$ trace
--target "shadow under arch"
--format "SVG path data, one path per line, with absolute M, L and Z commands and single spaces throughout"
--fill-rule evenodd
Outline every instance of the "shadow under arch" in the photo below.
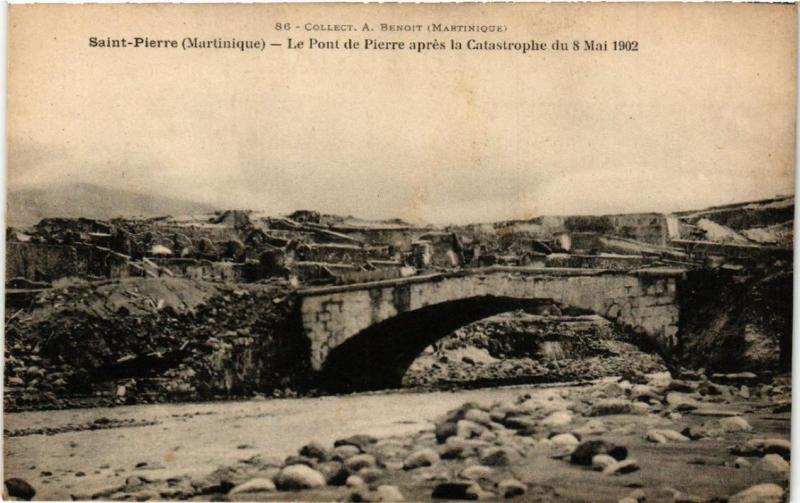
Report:
M 373 325 L 353 336 L 330 352 L 318 376 L 319 388 L 335 392 L 346 392 L 374 390 L 400 387 L 403 376 L 416 358 L 426 347 L 466 325 L 497 314 L 520 309 L 537 314 L 542 307 L 554 304 L 551 299 L 525 299 L 491 296 L 479 296 L 430 305 L 416 310 L 405 312 Z

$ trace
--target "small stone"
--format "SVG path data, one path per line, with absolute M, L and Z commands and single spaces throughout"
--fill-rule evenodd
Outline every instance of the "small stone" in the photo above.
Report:
M 384 474 L 383 470 L 376 468 L 364 468 L 358 471 L 357 475 L 363 479 L 366 484 L 371 485 L 378 481 L 382 478 Z
M 743 468 L 750 467 L 751 463 L 749 461 L 742 457 L 737 457 L 734 461 L 734 466 L 737 468 Z
M 345 482 L 346 486 L 352 488 L 364 486 L 366 485 L 365 481 L 358 475 L 349 475 Z
M 667 429 L 652 429 L 647 431 L 646 438 L 647 440 L 655 443 L 667 443 L 670 441 L 675 441 L 682 442 L 689 441 L 689 438 L 679 432 Z
M 463 459 L 476 454 L 478 449 L 487 446 L 487 443 L 479 440 L 469 440 L 458 437 L 449 437 L 445 443 L 445 445 L 441 450 L 441 457 L 444 459 Z
M 639 470 L 638 464 L 636 460 L 631 458 L 616 463 L 607 467 L 603 470 L 603 474 L 608 475 L 618 475 L 630 473 Z
M 349 458 L 344 461 L 346 468 L 352 472 L 357 472 L 364 468 L 371 468 L 376 466 L 377 462 L 374 456 L 370 454 L 359 454 Z
M 759 464 L 761 468 L 765 470 L 770 471 L 781 473 L 788 473 L 790 469 L 789 463 L 781 456 L 777 454 L 768 454 L 764 456 Z
M 505 447 L 489 447 L 479 451 L 479 460 L 481 464 L 491 466 L 508 466 L 517 460 L 520 456 L 516 452 L 509 448 Z
M 369 488 L 365 486 L 360 486 L 362 487 L 354 488 L 351 492 L 346 498 L 340 501 L 351 502 L 359 502 L 357 503 L 367 502 L 371 503 L 377 501 L 377 495 L 370 492 Z
M 745 419 L 740 416 L 736 416 L 732 417 L 726 417 L 719 420 L 719 426 L 726 432 L 736 432 L 751 431 L 752 427 Z
M 591 440 L 580 443 L 570 455 L 570 462 L 574 464 L 591 466 L 593 457 L 598 454 L 607 454 L 618 461 L 627 458 L 627 449 L 623 446 L 617 446 L 602 440 Z
M 729 410 L 717 408 L 704 408 L 700 409 L 696 409 L 691 411 L 691 413 L 698 416 L 709 417 L 737 417 L 739 414 L 739 412 L 733 410 Z
M 703 503 L 707 500 L 698 496 L 678 491 L 677 490 L 673 496 L 673 503 Z
M 647 498 L 646 493 L 641 489 L 637 489 L 633 491 L 627 496 L 627 497 L 632 499 L 637 502 L 642 502 L 646 500 Z
M 597 391 L 601 392 L 607 397 L 619 397 L 625 394 L 625 389 L 616 382 L 607 382 L 609 383 L 598 384 L 596 387 Z
M 438 443 L 444 443 L 450 436 L 455 436 L 457 432 L 457 427 L 455 422 L 446 421 L 437 424 L 435 429 L 435 433 L 436 437 Z
M 603 399 L 605 400 L 600 400 L 590 408 L 588 415 L 591 416 L 600 416 L 609 415 L 626 414 L 631 412 L 631 402 L 623 399 Z
M 718 385 L 710 382 L 706 382 L 701 384 L 698 388 L 698 390 L 701 394 L 714 397 L 728 394 L 729 392 L 728 388 L 722 385 Z
M 576 446 L 579 444 L 579 440 L 571 433 L 564 433 L 553 436 L 549 439 L 554 445 L 561 446 Z
M 425 449 L 421 449 L 413 452 L 404 460 L 403 467 L 406 470 L 410 470 L 422 467 L 431 466 L 439 462 L 440 458 L 437 452 L 432 449 L 427 448 Z
M 664 371 L 666 372 L 659 372 L 646 375 L 647 383 L 648 386 L 657 391 L 667 389 L 670 385 L 672 381 L 672 376 L 670 372 Z
M 548 427 L 552 427 L 563 426 L 568 424 L 572 422 L 572 415 L 567 411 L 563 410 L 561 411 L 557 411 L 552 413 L 541 421 L 541 425 Z
M 146 484 L 147 480 L 141 477 L 137 476 L 131 476 L 126 479 L 123 487 L 123 491 L 128 492 L 132 492 L 136 490 L 145 484 Z
M 666 403 L 674 410 L 682 412 L 685 412 L 697 409 L 699 405 L 697 401 L 684 393 L 674 392 L 669 392 L 666 396 Z
M 418 481 L 446 481 L 451 479 L 451 474 L 448 469 L 440 467 L 424 467 L 413 472 L 413 478 Z
M 509 416 L 507 412 L 497 407 L 493 407 L 489 412 L 492 421 L 499 423 L 503 423 L 507 416 Z
M 322 444 L 318 442 L 313 441 L 308 444 L 302 447 L 299 451 L 299 455 L 309 458 L 316 459 L 320 461 L 324 461 L 328 459 L 330 455 L 329 450 L 325 448 Z
M 780 503 L 783 501 L 784 491 L 779 485 L 772 483 L 766 483 L 753 486 L 735 494 L 728 499 L 728 503 Z
M 479 493 L 483 492 L 479 485 L 474 482 L 444 482 L 435 486 L 432 492 L 432 498 L 437 499 L 460 500 L 473 500 L 477 499 Z
M 489 413 L 483 410 L 475 408 L 472 408 L 467 411 L 464 417 L 464 419 L 481 425 L 488 426 L 492 424 L 492 419 Z
M 737 383 L 746 382 L 752 382 L 758 378 L 758 376 L 751 372 L 741 372 L 737 373 L 730 373 L 726 374 L 720 373 L 716 373 L 712 374 L 711 378 L 717 381 Z
M 651 406 L 644 402 L 636 401 L 631 404 L 631 413 L 639 415 L 645 415 L 651 412 Z
M 765 454 L 780 454 L 785 460 L 790 460 L 791 444 L 790 440 L 775 438 L 764 439 L 763 450 Z
M 689 381 L 683 380 L 673 379 L 670 383 L 669 388 L 668 386 L 668 391 L 674 391 L 686 393 L 690 393 L 694 391 L 693 385 Z
M 329 461 L 318 464 L 317 469 L 325 478 L 327 485 L 336 486 L 344 485 L 349 473 L 342 462 L 336 461 Z
M 376 492 L 378 496 L 380 501 L 385 502 L 395 502 L 404 501 L 404 497 L 402 493 L 398 487 L 393 485 L 381 485 L 376 488 Z
M 255 478 L 236 486 L 227 493 L 231 496 L 238 494 L 260 492 L 270 492 L 276 490 L 276 486 L 272 480 L 265 478 Z
M 485 478 L 489 478 L 493 471 L 490 467 L 481 465 L 473 465 L 465 468 L 460 472 L 459 476 L 464 479 L 473 480 L 477 481 Z
M 160 497 L 160 493 L 153 489 L 146 489 L 130 494 L 128 497 L 134 501 L 143 501 L 158 500 Z
M 507 428 L 515 429 L 516 430 L 527 431 L 535 429 L 538 425 L 538 421 L 532 417 L 525 415 L 520 415 L 518 416 L 511 416 L 506 418 L 503 423 Z
M 334 443 L 334 447 L 337 447 L 345 445 L 352 445 L 358 447 L 361 452 L 364 452 L 371 445 L 376 443 L 377 439 L 371 435 L 359 434 L 360 435 L 355 435 L 342 439 L 336 440 Z
M 475 484 L 475 485 L 469 488 L 466 493 L 469 498 L 475 500 L 498 500 L 495 494 L 489 491 L 484 490 L 479 484 Z
M 286 466 L 297 464 L 302 464 L 308 466 L 312 468 L 316 468 L 317 460 L 303 456 L 295 455 L 290 455 L 284 460 L 283 465 Z
M 729 449 L 732 454 L 744 456 L 763 456 L 765 453 L 765 439 L 753 438 L 743 444 L 731 447 Z
M 708 435 L 706 431 L 702 429 L 697 428 L 693 429 L 689 427 L 685 427 L 680 433 L 691 440 L 698 440 L 707 437 Z
M 505 498 L 512 498 L 516 496 L 523 495 L 527 490 L 527 486 L 518 480 L 511 478 L 501 481 L 498 485 L 498 490 L 499 494 Z
M 688 460 L 686 464 L 693 465 L 721 466 L 726 466 L 726 460 L 722 458 L 718 457 L 706 456 L 696 456 L 698 457 L 693 457 Z
M 631 400 L 647 401 L 653 399 L 660 401 L 661 397 L 650 386 L 641 384 L 637 384 L 632 387 L 631 392 Z
M 573 430 L 573 432 L 582 435 L 590 435 L 601 434 L 607 432 L 607 428 L 601 420 L 595 419 L 591 419 L 582 426 Z
M 333 457 L 343 461 L 349 458 L 361 453 L 361 450 L 356 446 L 347 444 L 338 446 L 333 449 Z
M 616 463 L 618 461 L 609 455 L 605 454 L 599 454 L 594 456 L 593 456 L 591 465 L 593 470 L 602 471 L 608 467 Z
M 772 412 L 776 414 L 786 413 L 790 413 L 791 411 L 791 401 L 782 401 L 784 402 L 778 404 L 777 406 L 772 409 Z
M 275 483 L 278 489 L 283 490 L 297 490 L 321 487 L 326 485 L 325 477 L 319 472 L 303 464 L 297 464 L 283 467 L 275 478 Z
M 5 480 L 5 487 L 9 496 L 22 499 L 28 501 L 32 500 L 36 493 L 36 490 L 26 481 L 20 478 L 10 478 Z
M 467 439 L 480 436 L 484 432 L 484 427 L 474 422 L 467 420 L 461 420 L 457 422 L 456 429 L 456 436 Z

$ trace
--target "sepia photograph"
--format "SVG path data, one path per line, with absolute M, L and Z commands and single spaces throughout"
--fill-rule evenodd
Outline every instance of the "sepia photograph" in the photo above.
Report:
M 798 35 L 797 3 L 629 3 L 247 4 L 16 4 L 8 7 L 3 410 L 3 501 L 502 501 L 574 503 L 781 503 L 790 501 L 793 291 Z

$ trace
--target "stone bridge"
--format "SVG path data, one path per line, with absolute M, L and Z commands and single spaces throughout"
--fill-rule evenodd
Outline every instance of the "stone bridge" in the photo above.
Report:
M 367 283 L 305 289 L 300 291 L 303 327 L 310 343 L 312 369 L 320 371 L 324 383 L 343 389 L 381 388 L 399 385 L 402 376 L 413 361 L 427 346 L 462 326 L 498 313 L 550 304 L 596 313 L 638 333 L 649 336 L 666 352 L 677 345 L 678 313 L 676 282 L 686 271 L 675 268 L 648 268 L 624 271 L 590 269 L 502 267 L 498 266 Z

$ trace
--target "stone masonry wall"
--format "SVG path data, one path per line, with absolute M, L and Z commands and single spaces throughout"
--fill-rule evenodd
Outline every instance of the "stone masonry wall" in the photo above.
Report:
M 672 350 L 677 343 L 678 309 L 676 298 L 676 274 L 639 274 L 606 272 L 562 275 L 519 274 L 504 272 L 449 277 L 415 278 L 410 281 L 368 285 L 352 285 L 348 288 L 329 288 L 305 295 L 302 304 L 303 324 L 311 343 L 311 362 L 314 370 L 320 370 L 331 350 L 373 324 L 386 320 L 398 314 L 445 302 L 481 296 L 498 296 L 523 299 L 548 299 L 560 304 L 593 311 L 635 331 L 652 337 L 666 351 Z

